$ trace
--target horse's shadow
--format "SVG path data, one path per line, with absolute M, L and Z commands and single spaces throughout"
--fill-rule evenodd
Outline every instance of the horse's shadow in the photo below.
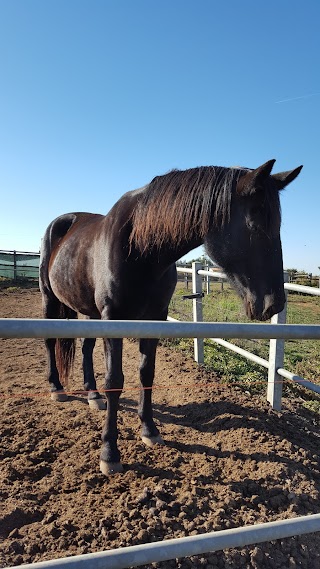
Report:
M 277 454 L 277 448 L 268 449 L 268 453 L 254 451 L 250 453 L 250 446 L 242 444 L 240 439 L 238 450 L 221 450 L 220 440 L 216 446 L 208 446 L 200 442 L 185 443 L 178 440 L 165 441 L 167 446 L 181 452 L 206 455 L 207 461 L 232 457 L 236 460 L 254 460 L 258 462 L 270 462 L 287 464 L 288 472 L 294 474 L 297 470 L 303 473 L 310 479 L 315 479 L 320 490 L 320 460 L 319 449 L 320 435 L 317 415 L 304 408 L 302 417 L 287 411 L 282 414 L 267 408 L 261 410 L 243 406 L 231 401 L 222 400 L 215 402 L 191 403 L 173 406 L 158 404 L 154 404 L 154 418 L 163 424 L 170 424 L 198 431 L 200 438 L 201 433 L 215 435 L 224 431 L 245 427 L 251 431 L 253 437 L 258 438 L 262 433 L 279 441 L 285 439 L 292 445 L 293 453 L 292 457 Z M 124 409 L 132 412 L 136 412 L 136 402 L 128 398 L 121 398 L 121 404 Z M 306 452 L 306 456 L 295 456 L 301 448 Z M 307 465 L 303 464 L 306 458 L 309 459 Z M 302 435 L 297 437 L 298 433 Z

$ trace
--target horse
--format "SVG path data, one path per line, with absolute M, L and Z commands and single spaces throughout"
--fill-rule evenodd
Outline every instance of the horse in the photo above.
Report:
M 207 166 L 171 171 L 155 178 L 144 187 L 125 193 L 115 204 L 107 215 L 79 212 L 62 215 L 51 222 L 46 231 L 42 243 L 40 265 L 40 289 L 42 294 L 43 314 L 45 318 L 77 318 L 78 313 L 89 319 L 140 320 L 166 320 L 170 301 L 177 282 L 176 261 L 203 243 L 208 256 L 222 268 L 243 302 L 248 318 L 265 321 L 283 309 L 285 303 L 282 252 L 280 233 L 281 216 L 279 192 L 297 177 L 303 167 L 275 174 L 271 173 L 275 160 L 270 160 L 255 169 L 235 167 L 231 168 Z M 123 339 L 104 338 L 106 369 L 105 386 L 107 405 L 106 418 L 102 433 L 100 469 L 106 476 L 123 471 L 118 446 L 117 416 L 119 399 L 124 383 L 122 364 Z M 138 408 L 143 442 L 150 447 L 164 442 L 153 419 L 152 390 L 158 339 L 143 339 L 139 341 L 141 390 Z M 47 338 L 45 342 L 48 362 L 48 379 L 52 400 L 64 402 L 68 398 L 63 386 L 71 369 L 74 356 L 74 340 Z M 105 409 L 105 401 L 97 390 L 93 364 L 94 339 L 82 339 L 82 363 L 85 389 L 90 408 Z

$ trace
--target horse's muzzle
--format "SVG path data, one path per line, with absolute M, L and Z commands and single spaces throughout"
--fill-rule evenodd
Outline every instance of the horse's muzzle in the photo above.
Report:
M 265 321 L 269 320 L 272 316 L 279 313 L 283 310 L 285 303 L 285 298 L 284 294 L 280 299 L 275 299 L 274 295 L 265 295 L 265 296 L 262 302 L 256 298 L 250 295 L 244 301 L 247 317 L 252 320 L 256 320 Z

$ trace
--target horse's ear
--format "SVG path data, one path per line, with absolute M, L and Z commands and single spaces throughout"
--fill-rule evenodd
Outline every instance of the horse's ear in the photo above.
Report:
M 250 171 L 240 178 L 237 185 L 237 193 L 241 195 L 248 195 L 253 194 L 256 190 L 256 186 L 261 183 L 267 178 L 268 178 L 275 162 L 275 159 L 273 159 L 268 161 L 259 167 L 255 169 Z
M 271 176 L 274 181 L 276 182 L 277 188 L 278 190 L 282 190 L 285 187 L 297 177 L 303 167 L 303 164 L 295 169 L 275 174 Z

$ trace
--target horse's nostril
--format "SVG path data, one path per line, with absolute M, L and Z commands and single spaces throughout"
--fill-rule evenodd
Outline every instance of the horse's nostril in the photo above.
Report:
M 247 317 L 251 320 L 260 320 L 261 318 L 261 312 L 258 308 L 255 302 L 251 299 L 250 300 L 246 299 L 245 304 L 245 308 Z
M 279 313 L 283 310 L 284 306 L 284 302 L 279 302 L 267 306 L 264 310 L 263 313 L 263 319 L 266 320 L 270 319 L 272 316 Z
M 263 312 L 265 313 L 271 310 L 272 310 L 273 307 L 275 303 L 274 295 L 273 294 L 271 295 L 265 295 L 264 299 L 264 303 Z

